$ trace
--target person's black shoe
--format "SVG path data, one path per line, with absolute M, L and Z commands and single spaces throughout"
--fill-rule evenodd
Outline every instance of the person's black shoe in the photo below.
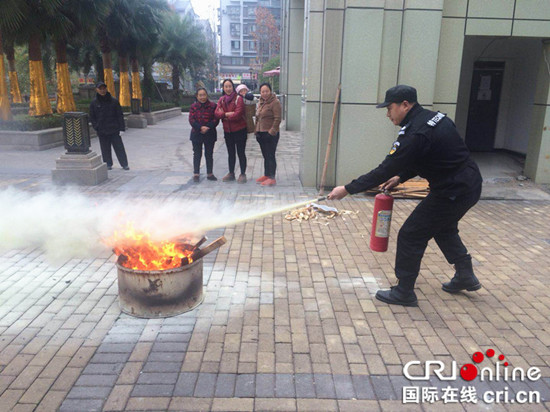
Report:
M 454 276 L 449 282 L 443 283 L 442 290 L 451 293 L 457 293 L 464 290 L 469 291 L 475 291 L 481 289 L 482 285 L 474 274 L 470 255 L 468 258 L 456 263 L 455 266 L 456 271 Z
M 107 168 L 108 170 L 112 170 L 112 166 L 109 166 L 108 164 Z
M 199 174 L 194 174 L 193 178 L 193 182 L 197 183 L 200 182 L 200 178 Z
M 212 174 L 211 174 L 207 176 L 207 180 L 213 181 L 217 181 L 218 180 L 216 176 Z
M 128 170 L 129 170 L 131 169 L 127 166 L 124 166 L 123 169 L 127 171 Z
M 377 299 L 385 303 L 398 305 L 405 306 L 418 306 L 418 301 L 416 295 L 414 291 L 404 292 L 400 291 L 396 286 L 392 286 L 390 290 L 378 290 L 375 295 Z

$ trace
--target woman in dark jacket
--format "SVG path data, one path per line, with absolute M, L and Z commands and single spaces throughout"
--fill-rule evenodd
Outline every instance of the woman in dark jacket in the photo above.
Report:
M 245 152 L 247 136 L 247 126 L 245 116 L 244 100 L 236 93 L 234 85 L 230 78 L 223 81 L 222 86 L 224 95 L 219 99 L 215 113 L 217 119 L 221 119 L 223 123 L 224 135 L 228 152 L 228 158 L 229 172 L 222 180 L 225 182 L 234 181 L 235 177 L 236 151 L 239 159 L 241 173 L 238 179 L 238 183 L 247 183 L 246 172 L 247 161 Z
M 213 173 L 213 152 L 215 143 L 217 139 L 216 127 L 220 121 L 215 116 L 216 104 L 212 102 L 208 98 L 208 94 L 205 88 L 199 88 L 195 94 L 196 102 L 191 105 L 189 115 L 189 122 L 192 127 L 190 138 L 193 146 L 193 160 L 194 174 L 193 178 L 194 182 L 200 182 L 200 173 L 199 173 L 202 154 L 202 148 L 204 144 L 207 173 L 207 179 L 213 181 L 217 180 Z

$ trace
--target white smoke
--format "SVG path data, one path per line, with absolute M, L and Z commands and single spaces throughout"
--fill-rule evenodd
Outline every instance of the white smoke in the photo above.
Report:
M 170 240 L 185 235 L 191 235 L 197 239 L 208 230 L 227 226 L 268 211 L 276 206 L 268 202 L 247 206 L 224 203 L 216 205 L 206 201 L 197 201 L 146 199 L 138 200 L 131 198 L 118 197 L 112 198 L 91 198 L 73 189 L 36 193 L 29 193 L 10 188 L 0 191 L 0 250 L 37 247 L 43 250 L 51 262 L 58 262 L 71 258 L 90 258 L 107 251 L 112 247 L 105 242 L 116 232 L 124 230 L 130 222 L 135 230 L 148 232 L 153 240 Z

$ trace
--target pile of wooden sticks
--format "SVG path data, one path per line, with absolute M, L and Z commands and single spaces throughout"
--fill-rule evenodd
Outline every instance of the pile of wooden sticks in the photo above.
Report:
M 404 183 L 400 184 L 391 190 L 390 193 L 394 198 L 407 199 L 421 199 L 426 197 L 429 192 L 429 188 L 428 183 L 425 179 L 420 178 L 416 179 L 410 179 Z M 374 195 L 380 192 L 378 188 L 366 191 L 368 195 L 374 194 Z

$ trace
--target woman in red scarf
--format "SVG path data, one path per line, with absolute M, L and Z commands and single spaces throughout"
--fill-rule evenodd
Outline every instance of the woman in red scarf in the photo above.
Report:
M 245 116 L 244 100 L 236 93 L 233 82 L 229 79 L 225 79 L 222 84 L 223 91 L 224 95 L 219 99 L 215 113 L 216 118 L 221 119 L 223 123 L 224 135 L 228 152 L 228 159 L 229 173 L 221 179 L 225 182 L 235 181 L 236 152 L 239 158 L 240 169 L 241 173 L 237 181 L 239 183 L 247 183 L 246 172 L 247 161 L 245 152 L 247 136 L 247 126 Z

